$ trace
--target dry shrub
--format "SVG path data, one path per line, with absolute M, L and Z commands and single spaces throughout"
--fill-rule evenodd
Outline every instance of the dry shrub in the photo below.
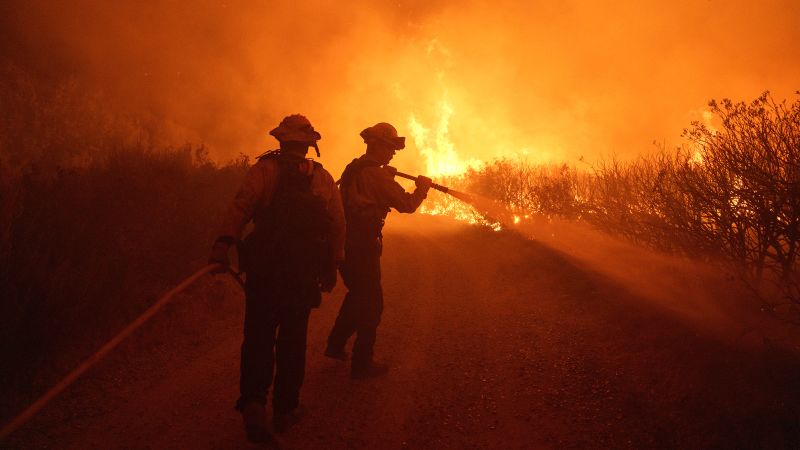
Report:
M 713 101 L 708 105 L 719 123 L 719 131 L 695 121 L 684 133 L 690 144 L 670 152 L 666 149 L 628 161 L 607 158 L 583 171 L 571 166 L 539 166 L 501 159 L 450 182 L 462 188 L 500 201 L 515 213 L 532 213 L 584 220 L 603 230 L 654 248 L 727 263 L 764 299 L 768 308 L 791 320 L 800 319 L 800 277 L 798 273 L 798 247 L 800 240 L 800 100 L 776 102 L 767 92 L 751 102 Z
M 50 372 L 58 373 L 72 367 L 146 308 L 172 285 L 204 264 L 224 206 L 232 196 L 247 166 L 246 159 L 219 168 L 205 160 L 202 149 L 185 148 L 160 150 L 120 149 L 85 167 L 62 170 L 55 175 L 37 178 L 35 171 L 23 178 L 20 187 L 20 206 L 9 233 L 9 244 L 0 264 L 0 289 L 3 293 L 0 315 L 3 341 L 15 343 L 4 347 L 0 356 L 12 370 L 4 371 L 4 386 L 18 386 L 27 378 L 46 372 L 41 381 L 45 386 L 53 382 Z
M 25 77 L 24 72 L 5 73 L 2 80 L 3 109 L 10 112 L 3 123 L 0 159 L 2 210 L 0 224 L 0 339 L 7 343 L 0 352 L 5 370 L 0 371 L 1 394 L 6 399 L 0 412 L 2 418 L 18 410 L 101 345 L 157 299 L 160 294 L 204 264 L 221 216 L 249 164 L 245 156 L 222 167 L 211 162 L 204 147 L 158 148 L 129 137 L 128 129 L 113 129 L 113 123 L 123 123 L 94 108 L 94 100 L 64 83 L 46 87 Z
M 679 152 L 674 177 L 681 184 L 688 199 L 687 205 L 696 215 L 693 231 L 708 246 L 718 250 L 740 265 L 748 280 L 759 290 L 775 295 L 780 300 L 770 305 L 796 314 L 800 298 L 798 286 L 798 246 L 800 238 L 800 100 L 776 102 L 767 92 L 750 103 L 723 101 L 709 103 L 711 110 L 721 120 L 721 127 L 717 132 L 697 122 L 684 133 L 697 148 L 697 156 L 684 149 Z
M 566 164 L 558 166 L 540 166 L 503 159 L 495 161 L 479 170 L 472 170 L 459 180 L 452 180 L 453 185 L 500 201 L 507 205 L 515 212 L 535 213 L 546 215 L 556 215 L 572 219 L 579 219 L 583 213 L 582 203 L 585 193 L 585 176 Z

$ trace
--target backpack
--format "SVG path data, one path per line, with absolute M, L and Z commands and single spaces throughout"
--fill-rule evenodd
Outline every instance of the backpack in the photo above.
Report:
M 244 255 L 248 289 L 264 294 L 271 302 L 281 305 L 291 305 L 311 307 L 318 306 L 321 298 L 319 287 L 320 277 L 332 259 L 329 242 L 333 222 L 327 211 L 327 201 L 313 194 L 311 187 L 312 175 L 304 173 L 300 170 L 301 165 L 308 164 L 308 160 L 272 151 L 259 159 L 273 159 L 278 165 L 278 176 L 271 204 L 254 211 L 255 230 L 244 239 Z M 313 170 L 321 170 L 321 165 L 315 162 Z

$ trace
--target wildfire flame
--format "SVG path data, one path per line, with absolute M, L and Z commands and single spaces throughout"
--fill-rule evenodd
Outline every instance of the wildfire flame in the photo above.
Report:
M 692 146 L 692 155 L 690 161 L 692 164 L 699 165 L 703 165 L 705 161 L 703 154 L 703 147 L 697 143 Z M 702 123 L 711 131 L 715 133 L 718 131 L 712 122 L 713 117 L 713 113 L 708 110 L 704 110 L 700 112 Z
M 476 159 L 464 160 L 456 153 L 454 144 L 450 141 L 449 132 L 450 119 L 453 114 L 452 105 L 445 99 L 439 103 L 437 122 L 433 130 L 425 127 L 413 114 L 409 117 L 408 126 L 415 144 L 426 161 L 426 173 L 431 177 L 449 177 L 461 175 L 470 168 L 477 169 L 484 165 L 483 161 Z
M 426 161 L 426 174 L 439 183 L 446 184 L 448 179 L 452 181 L 463 175 L 470 169 L 479 169 L 484 165 L 483 161 L 476 159 L 463 160 L 458 154 L 453 143 L 450 139 L 449 132 L 450 119 L 454 112 L 452 105 L 444 98 L 438 106 L 436 123 L 432 129 L 423 125 L 413 113 L 409 116 L 408 125 L 409 130 L 415 144 Z M 448 216 L 467 223 L 486 226 L 496 231 L 501 230 L 501 224 L 495 221 L 489 220 L 474 208 L 466 203 L 447 195 L 435 193 L 419 208 L 422 214 Z

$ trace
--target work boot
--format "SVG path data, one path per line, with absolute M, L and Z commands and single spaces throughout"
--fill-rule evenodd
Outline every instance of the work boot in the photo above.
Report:
M 351 378 L 357 380 L 370 378 L 383 376 L 387 374 L 389 370 L 389 365 L 384 363 L 369 362 L 368 364 L 360 365 L 353 365 L 351 373 Z
M 348 354 L 344 349 L 340 348 L 335 348 L 328 345 L 324 353 L 325 356 L 331 358 L 336 359 L 342 361 L 346 361 L 348 358 Z
M 301 405 L 286 413 L 273 413 L 273 425 L 276 431 L 280 433 L 283 433 L 296 424 L 301 421 L 305 413 L 305 408 Z
M 265 406 L 255 401 L 249 401 L 241 411 L 246 432 L 247 440 L 252 443 L 264 443 L 269 442 L 273 439 L 266 427 Z

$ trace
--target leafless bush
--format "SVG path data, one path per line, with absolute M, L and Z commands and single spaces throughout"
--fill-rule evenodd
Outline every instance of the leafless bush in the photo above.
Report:
M 702 240 L 719 249 L 734 261 L 741 262 L 749 280 L 759 288 L 775 287 L 784 301 L 781 307 L 800 304 L 800 292 L 798 288 L 798 247 L 800 236 L 800 100 L 776 102 L 767 92 L 750 103 L 725 101 L 709 103 L 712 112 L 722 121 L 718 132 L 700 123 L 695 123 L 684 133 L 696 147 L 697 155 L 690 154 L 691 150 L 682 150 L 675 176 L 682 183 L 702 226 L 695 234 L 702 235 Z
M 547 215 L 556 215 L 576 220 L 583 214 L 586 191 L 585 176 L 566 164 L 555 166 L 542 166 L 505 160 L 497 160 L 479 170 L 473 170 L 463 177 L 459 184 L 469 191 L 502 201 L 514 211 Z
M 582 171 L 569 166 L 538 166 L 506 160 L 495 161 L 479 170 L 471 172 L 457 182 L 466 189 L 501 201 L 513 210 L 586 221 L 603 230 L 658 249 L 682 253 L 695 257 L 725 261 L 770 302 L 769 306 L 800 318 L 800 280 L 798 262 L 800 229 L 800 100 L 776 102 L 767 92 L 751 102 L 711 101 L 709 108 L 719 122 L 719 131 L 696 121 L 683 133 L 689 144 L 670 152 L 664 149 L 626 162 L 610 157 Z

